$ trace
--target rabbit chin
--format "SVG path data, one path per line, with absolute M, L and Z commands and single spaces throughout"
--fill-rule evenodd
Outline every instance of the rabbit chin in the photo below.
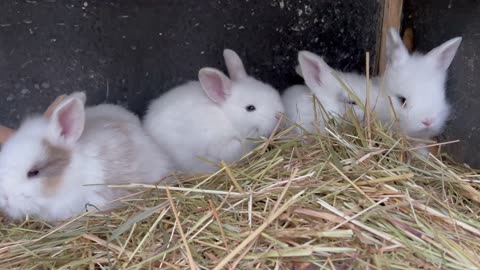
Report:
M 431 138 L 440 134 L 442 130 L 443 129 L 436 126 L 432 126 L 434 127 L 425 128 L 421 128 L 412 130 L 408 130 L 406 133 L 407 136 L 412 138 L 425 139 L 431 139 Z
M 6 216 L 8 218 L 12 220 L 21 220 L 26 218 L 28 214 L 26 213 L 35 212 L 39 209 L 35 209 L 35 205 L 31 205 L 26 201 L 22 199 L 22 196 L 15 196 L 15 203 L 9 203 L 12 199 L 13 198 L 9 198 L 5 195 L 0 198 L 0 212 Z

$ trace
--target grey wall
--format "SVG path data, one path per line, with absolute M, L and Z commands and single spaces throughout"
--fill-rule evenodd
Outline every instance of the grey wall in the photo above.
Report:
M 320 0 L 157 0 L 119 0 L 115 1 L 97 0 L 31 0 L 27 1 L 1 0 L 0 6 L 0 123 L 15 127 L 27 113 L 43 111 L 56 95 L 78 90 L 87 90 L 90 105 L 106 101 L 122 104 L 139 114 L 143 113 L 149 100 L 179 83 L 195 78 L 199 68 L 208 65 L 224 69 L 221 57 L 223 47 L 233 48 L 243 57 L 249 72 L 281 89 L 300 80 L 293 73 L 297 49 L 308 49 L 324 55 L 331 65 L 342 70 L 364 70 L 364 52 L 369 49 L 374 55 L 380 7 L 377 1 L 367 0 L 344 0 L 340 1 Z
M 414 28 L 417 49 L 427 51 L 449 39 L 458 36 L 462 36 L 463 40 L 459 51 L 450 68 L 447 94 L 453 106 L 453 115 L 442 140 L 452 140 L 461 139 L 460 143 L 447 147 L 447 151 L 458 160 L 465 162 L 480 169 L 480 43 L 480 1 L 474 0 L 427 0 L 417 1 L 409 0 L 406 4 L 406 24 L 411 24 Z

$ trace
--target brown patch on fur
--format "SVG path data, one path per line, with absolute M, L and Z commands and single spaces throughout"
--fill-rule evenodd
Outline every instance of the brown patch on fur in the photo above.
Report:
M 106 183 L 113 183 L 120 184 L 138 180 L 133 173 L 137 170 L 131 168 L 136 166 L 136 156 L 134 144 L 132 140 L 131 127 L 129 123 L 121 122 L 117 122 L 115 123 L 110 123 L 106 128 L 110 129 L 116 132 L 115 140 L 110 143 L 108 142 L 104 143 L 100 149 L 99 158 L 104 161 L 105 168 L 104 170 Z
M 45 147 L 46 151 L 47 159 L 39 168 L 39 176 L 45 179 L 44 186 L 44 190 L 47 195 L 51 196 L 56 192 L 63 182 L 63 176 L 66 169 L 70 163 L 71 159 L 71 153 L 69 150 L 53 145 L 45 139 L 42 143 Z

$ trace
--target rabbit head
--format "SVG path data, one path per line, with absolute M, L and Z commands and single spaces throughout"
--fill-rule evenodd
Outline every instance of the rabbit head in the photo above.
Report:
M 382 88 L 386 95 L 390 97 L 396 116 L 399 121 L 401 130 L 410 137 L 427 138 L 438 135 L 442 130 L 448 118 L 450 110 L 450 106 L 446 99 L 445 88 L 448 68 L 453 60 L 461 42 L 462 38 L 458 37 L 452 39 L 433 49 L 426 54 L 415 53 L 410 55 L 407 49 L 403 43 L 398 32 L 392 28 L 389 32 L 387 39 L 387 66 L 382 79 Z
M 10 217 L 16 219 L 31 215 L 49 215 L 43 212 L 49 212 L 53 209 L 65 209 L 61 199 L 67 196 L 76 196 L 68 186 L 66 175 L 70 173 L 70 167 L 76 142 L 82 134 L 85 121 L 84 106 L 86 97 L 84 93 L 74 93 L 62 101 L 53 111 L 49 118 L 41 116 L 33 117 L 23 122 L 18 130 L 3 144 L 0 156 L 0 208 Z
M 342 73 L 337 73 L 338 78 L 334 75 L 335 71 L 324 61 L 322 57 L 308 51 L 302 51 L 298 53 L 298 58 L 300 70 L 296 71 L 303 76 L 305 83 L 322 104 L 323 108 L 329 113 L 333 115 L 345 116 L 347 109 L 352 108 L 359 119 L 363 118 L 364 112 L 361 107 L 357 106 L 354 100 L 345 89 L 341 82 L 344 82 L 347 87 L 349 87 L 348 82 L 344 81 L 344 77 Z M 350 89 L 355 93 L 361 93 L 359 89 L 354 89 Z
M 278 115 L 284 111 L 282 102 L 279 93 L 271 86 L 247 75 L 242 62 L 238 55 L 231 50 L 226 49 L 224 52 L 224 57 L 230 76 L 230 78 L 220 71 L 212 68 L 202 68 L 199 72 L 198 77 L 202 88 L 208 97 L 219 106 L 225 115 L 231 122 L 235 128 L 246 137 L 268 136 L 273 130 L 277 122 Z

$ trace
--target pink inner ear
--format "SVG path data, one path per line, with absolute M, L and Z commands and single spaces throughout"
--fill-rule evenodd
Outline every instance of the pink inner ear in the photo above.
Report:
M 73 117 L 71 113 L 69 113 L 71 105 L 70 106 L 61 111 L 59 115 L 59 122 L 61 129 L 61 136 L 63 137 L 67 137 L 72 133 L 73 127 Z
M 220 72 L 215 70 L 205 69 L 200 71 L 199 75 L 199 79 L 203 89 L 209 98 L 215 102 L 220 104 L 225 102 L 230 92 L 231 84 L 230 80 L 224 75 Z
M 76 99 L 72 100 L 58 111 L 57 118 L 57 122 L 60 129 L 60 136 L 66 140 L 72 142 L 76 141 L 81 135 L 83 131 L 84 125 L 84 114 L 83 107 Z
M 321 85 L 322 84 L 321 73 L 322 72 L 320 67 L 318 63 L 312 59 L 306 58 L 305 56 L 304 61 L 304 69 L 302 69 L 302 71 L 304 79 L 310 81 L 310 83 L 315 83 L 313 84 Z
M 221 79 L 217 76 L 213 74 L 209 74 L 208 76 L 207 74 L 207 80 L 210 85 L 209 87 L 210 89 L 209 93 L 217 97 L 217 99 L 221 100 L 222 102 L 226 100 L 226 94 L 223 89 L 224 87 Z

